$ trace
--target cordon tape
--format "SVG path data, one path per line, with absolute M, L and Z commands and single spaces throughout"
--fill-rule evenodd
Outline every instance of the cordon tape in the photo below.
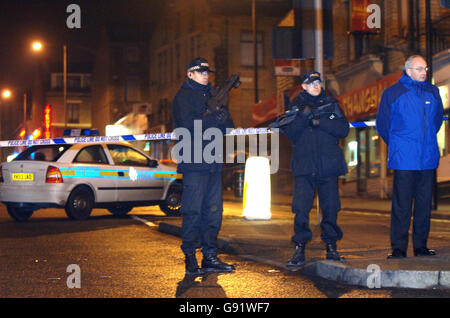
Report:
M 177 140 L 175 132 L 169 132 L 167 133 L 160 133 L 116 136 L 90 136 L 66 137 L 46 139 L 26 140 L 12 140 L 0 141 L 0 147 L 16 147 L 38 145 L 69 144 L 86 143 L 117 142 L 124 141 L 128 142 L 133 141 L 145 141 L 168 140 Z M 273 133 L 269 128 L 238 128 L 230 131 L 226 136 L 240 136 L 245 135 L 268 134 Z M 376 121 L 365 121 L 363 122 L 355 122 L 349 123 L 350 128 L 373 127 L 376 125 Z M 443 120 L 448 120 L 448 117 L 443 117 Z

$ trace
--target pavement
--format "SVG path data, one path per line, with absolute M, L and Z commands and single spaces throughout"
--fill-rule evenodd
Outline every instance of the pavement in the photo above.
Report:
M 340 283 L 371 288 L 450 288 L 450 203 L 439 202 L 438 209 L 432 211 L 431 231 L 429 236 L 428 247 L 437 251 L 437 255 L 430 257 L 415 257 L 413 253 L 411 237 L 407 253 L 408 257 L 404 259 L 389 260 L 385 257 L 391 252 L 389 237 L 391 201 L 374 198 L 354 197 L 341 197 L 341 210 L 338 216 L 338 222 L 345 236 L 338 243 L 338 250 L 345 260 L 341 262 L 325 260 L 325 248 L 320 239 L 320 224 L 316 206 L 314 206 L 310 214 L 310 225 L 313 232 L 313 239 L 307 244 L 306 251 L 307 262 L 304 267 L 297 269 L 300 273 L 317 276 Z M 293 234 L 293 221 L 294 215 L 291 211 L 291 196 L 279 194 L 271 197 L 271 217 L 267 220 L 248 220 L 242 217 L 242 209 L 236 209 L 237 203 L 242 203 L 242 198 L 235 197 L 233 192 L 224 190 L 224 209 L 223 222 L 218 241 L 219 248 L 222 252 L 232 254 L 251 261 L 261 262 L 280 269 L 286 269 L 285 264 L 292 256 L 295 246 L 290 240 Z M 159 224 L 158 230 L 168 234 L 180 236 L 182 218 L 170 218 Z

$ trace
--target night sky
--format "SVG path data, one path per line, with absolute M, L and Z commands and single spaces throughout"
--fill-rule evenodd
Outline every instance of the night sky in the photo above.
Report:
M 155 24 L 160 8 L 168 1 L 162 0 L 59 0 L 0 0 L 0 88 L 7 86 L 13 89 L 17 88 L 23 89 L 30 85 L 32 79 L 29 72 L 34 63 L 39 63 L 38 59 L 46 59 L 55 65 L 61 63 L 62 70 L 62 47 L 64 43 L 68 45 L 69 62 L 85 62 L 91 59 L 87 54 L 70 48 L 76 45 L 91 48 L 95 48 L 98 38 L 99 27 L 104 23 L 125 24 L 145 24 L 150 29 Z M 66 12 L 66 7 L 72 3 L 78 4 L 81 8 L 81 29 L 69 29 L 66 25 L 66 19 L 71 14 Z M 39 56 L 32 53 L 30 49 L 30 43 L 35 39 L 39 39 L 48 44 L 44 53 Z

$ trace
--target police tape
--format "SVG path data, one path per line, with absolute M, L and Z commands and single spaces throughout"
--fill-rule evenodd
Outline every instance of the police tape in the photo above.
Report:
M 12 140 L 0 141 L 0 148 L 7 147 L 22 147 L 38 145 L 61 145 L 66 144 L 89 143 L 119 142 L 142 141 L 173 140 L 177 140 L 175 132 L 170 132 L 166 133 L 157 133 L 133 135 L 111 136 L 90 136 L 66 137 L 46 139 L 26 140 Z M 268 128 L 237 128 L 228 132 L 225 136 L 240 136 L 249 135 L 270 134 L 274 132 Z M 377 123 L 374 121 L 365 121 L 363 122 L 353 122 L 348 124 L 351 128 L 374 127 Z M 443 117 L 443 120 L 448 120 L 448 117 Z
M 170 132 L 166 133 L 160 133 L 146 134 L 132 135 L 110 136 L 90 136 L 66 137 L 46 139 L 26 140 L 12 140 L 0 141 L 0 147 L 22 147 L 40 145 L 62 145 L 66 144 L 89 143 L 119 142 L 142 141 L 172 140 L 177 140 L 175 132 Z M 267 128 L 238 128 L 230 131 L 226 136 L 254 135 L 261 134 L 269 134 L 273 132 Z

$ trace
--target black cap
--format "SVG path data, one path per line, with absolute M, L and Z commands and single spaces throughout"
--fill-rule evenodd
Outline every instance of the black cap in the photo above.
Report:
M 192 72 L 196 71 L 201 72 L 206 71 L 210 72 L 214 72 L 215 71 L 210 70 L 208 61 L 206 59 L 202 58 L 196 58 L 190 62 L 187 69 L 187 72 Z
M 320 76 L 322 75 L 320 73 L 315 71 L 312 71 L 307 73 L 302 77 L 302 83 L 308 84 L 312 83 L 317 80 L 322 81 Z

